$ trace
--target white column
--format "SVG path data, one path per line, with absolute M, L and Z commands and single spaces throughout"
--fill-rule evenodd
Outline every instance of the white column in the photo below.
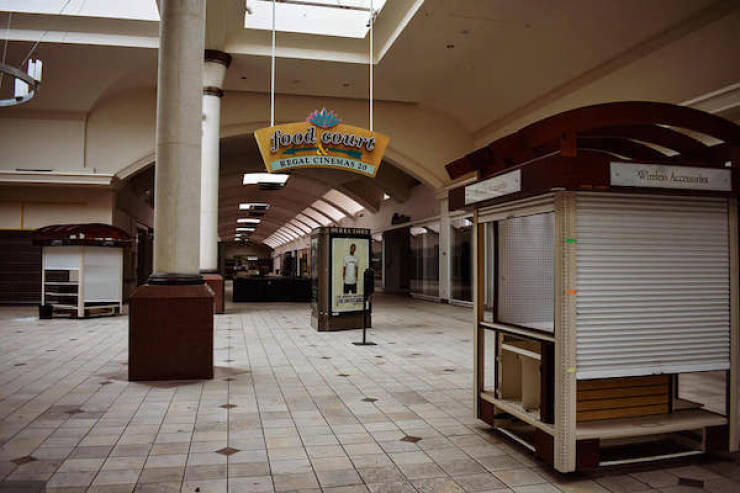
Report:
M 439 246 L 439 296 L 441 300 L 449 300 L 451 296 L 451 289 L 450 285 L 451 281 L 451 255 L 450 257 L 451 235 L 449 209 L 448 199 L 446 196 L 440 199 L 440 223 Z
M 201 149 L 202 81 L 205 20 L 205 0 L 160 0 L 160 42 L 158 68 L 156 145 L 155 150 L 154 272 L 149 282 L 163 284 L 198 282 L 201 278 L 199 272 L 200 167 Z
M 218 272 L 218 207 L 220 151 L 220 111 L 223 82 L 226 70 L 230 64 L 231 58 L 228 54 L 213 50 L 206 50 L 203 71 L 203 97 L 201 175 L 200 212 L 200 272 Z

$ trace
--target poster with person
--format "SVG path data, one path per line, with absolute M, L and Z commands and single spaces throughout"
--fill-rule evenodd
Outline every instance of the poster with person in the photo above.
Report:
M 331 241 L 332 262 L 331 307 L 331 313 L 361 311 L 363 302 L 363 276 L 365 271 L 369 266 L 369 242 L 368 238 L 333 237 Z

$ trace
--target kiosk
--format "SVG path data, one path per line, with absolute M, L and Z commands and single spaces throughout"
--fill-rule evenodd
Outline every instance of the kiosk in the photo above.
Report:
M 474 210 L 475 399 L 478 416 L 562 472 L 648 460 L 738 449 L 738 208 L 737 204 L 740 126 L 707 113 L 668 104 L 631 102 L 606 104 L 576 109 L 542 120 L 447 165 L 453 179 L 474 172 L 476 181 L 449 191 L 450 208 Z M 710 376 L 725 385 L 727 397 L 719 409 L 709 405 L 689 386 Z M 712 145 L 696 137 L 701 134 L 712 137 Z
M 369 267 L 371 235 L 369 229 L 333 227 L 322 227 L 313 230 L 311 237 L 312 273 L 312 307 L 311 322 L 314 329 L 322 331 L 359 328 L 363 327 L 363 315 L 364 295 L 363 274 Z M 367 324 L 371 325 L 369 312 Z
M 66 224 L 49 226 L 36 230 L 34 237 L 34 243 L 42 246 L 42 283 L 40 317 L 51 318 L 54 313 L 63 313 L 75 317 L 85 317 L 104 314 L 116 315 L 120 313 L 122 304 L 123 260 L 123 248 L 130 243 L 130 238 L 125 232 L 113 226 L 102 224 Z

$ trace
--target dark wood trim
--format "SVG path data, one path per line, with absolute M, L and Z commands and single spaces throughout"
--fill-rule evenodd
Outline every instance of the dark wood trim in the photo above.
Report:
M 536 428 L 534 434 L 534 444 L 536 456 L 542 460 L 550 466 L 554 466 L 554 437 L 538 428 Z
M 586 440 L 576 440 L 576 471 L 593 469 L 599 466 L 600 457 L 599 456 L 600 443 L 599 439 L 590 439 Z
M 540 418 L 543 423 L 554 424 L 555 379 L 555 368 L 554 364 L 555 360 L 554 344 L 541 342 L 540 381 Z
M 227 53 L 217 50 L 206 49 L 204 52 L 204 62 L 212 62 L 219 63 L 224 65 L 228 68 L 230 66 L 232 59 L 231 55 Z
M 221 89 L 217 87 L 213 86 L 208 86 L 203 88 L 203 95 L 208 95 L 215 96 L 220 98 L 224 96 L 224 91 Z

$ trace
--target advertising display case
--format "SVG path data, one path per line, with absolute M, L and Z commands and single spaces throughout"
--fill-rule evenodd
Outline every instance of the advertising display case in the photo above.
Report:
M 479 179 L 449 192 L 451 208 L 473 211 L 473 232 L 475 339 L 475 398 L 478 417 L 562 472 L 707 453 L 738 451 L 738 365 L 740 354 L 738 303 L 738 179 L 740 126 L 697 110 L 657 103 L 613 103 L 574 110 L 537 122 L 447 166 L 452 178 L 475 170 Z M 695 381 L 710 384 L 721 382 L 727 397 L 720 409 L 705 400 Z M 673 129 L 682 128 L 710 135 L 722 143 L 710 146 Z M 666 155 L 645 143 L 673 150 Z
M 369 230 L 361 228 L 323 227 L 314 230 L 311 237 L 312 275 L 312 326 L 319 331 L 360 328 L 362 324 L 364 292 L 363 279 L 364 272 L 370 267 L 371 239 Z

